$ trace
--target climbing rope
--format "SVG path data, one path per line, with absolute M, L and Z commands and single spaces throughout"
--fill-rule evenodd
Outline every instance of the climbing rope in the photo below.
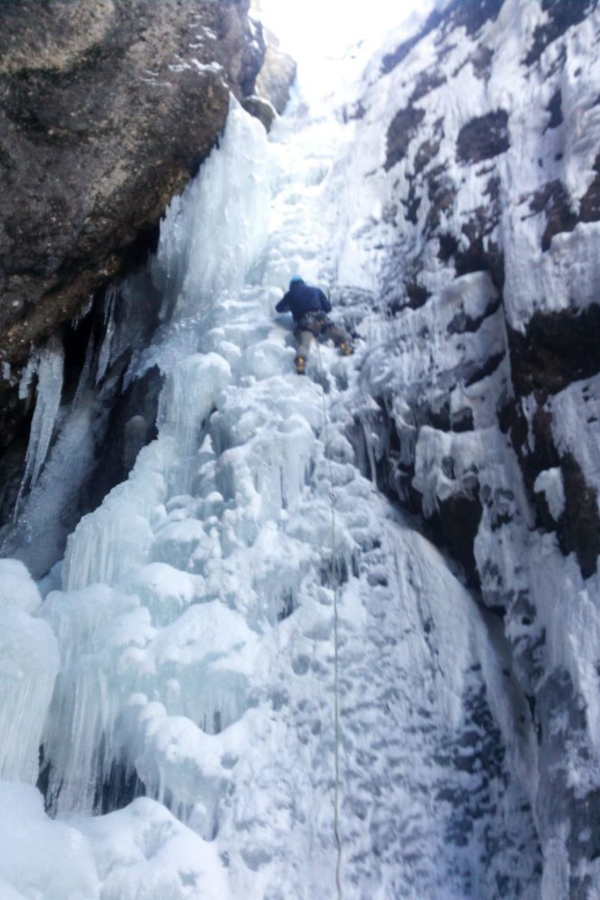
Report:
M 333 610 L 334 614 L 334 835 L 336 846 L 336 884 L 338 900 L 342 900 L 343 896 L 341 880 L 342 858 L 342 844 L 340 832 L 340 817 L 339 813 L 340 799 L 340 729 L 338 625 L 339 573 L 336 549 L 337 549 L 335 502 L 333 491 L 333 473 L 331 457 L 329 453 L 329 441 L 327 408 L 323 386 L 324 378 L 324 373 L 319 342 L 316 340 L 319 370 L 321 378 L 325 450 L 329 476 L 331 513 L 331 549 L 332 557 L 331 566 L 334 594 Z

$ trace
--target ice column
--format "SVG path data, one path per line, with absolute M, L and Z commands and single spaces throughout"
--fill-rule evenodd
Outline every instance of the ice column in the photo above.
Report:
M 226 129 L 219 147 L 202 166 L 200 176 L 191 183 L 181 196 L 172 201 L 161 229 L 157 258 L 153 266 L 153 277 L 165 296 L 163 308 L 175 308 L 179 317 L 205 312 L 219 295 L 226 291 L 232 292 L 242 287 L 247 271 L 263 248 L 267 236 L 270 196 L 267 144 L 264 128 L 257 120 L 249 116 L 232 97 Z
M 198 471 L 198 443 L 219 395 L 233 378 L 229 364 L 219 353 L 190 353 L 179 359 L 178 331 L 193 334 L 195 351 L 206 328 L 205 318 L 220 296 L 227 307 L 266 241 L 270 197 L 267 142 L 264 128 L 233 101 L 227 126 L 219 148 L 208 159 L 195 182 L 173 203 L 162 226 L 160 244 L 153 272 L 180 318 L 160 339 L 161 359 L 176 360 L 164 366 L 169 375 L 160 402 L 159 437 L 141 451 L 127 480 L 113 489 L 98 509 L 83 518 L 69 539 L 62 575 L 65 591 L 50 593 L 43 612 L 57 634 L 63 657 L 45 741 L 50 763 L 49 798 L 56 809 L 90 811 L 97 800 L 97 788 L 110 774 L 113 762 L 131 763 L 132 750 L 128 732 L 132 694 L 158 698 L 174 690 L 171 658 L 154 666 L 149 646 L 154 636 L 149 609 L 142 604 L 135 590 L 123 594 L 119 586 L 146 580 L 151 566 L 156 570 L 156 545 L 173 499 Z M 194 717 L 211 727 L 238 716 L 245 697 L 244 679 L 235 672 L 219 673 L 218 690 L 193 691 Z M 163 668 L 169 672 L 163 691 L 155 691 Z M 223 611 L 230 618 L 223 629 L 226 638 L 232 634 L 231 613 Z M 185 793 L 168 785 L 176 802 Z M 175 660 L 190 650 L 186 642 Z M 187 683 L 181 676 L 182 698 Z M 198 670 L 204 659 L 193 660 Z M 173 565 L 173 558 L 160 561 Z
M 33 376 L 37 374 L 37 399 L 31 427 L 29 443 L 26 456 L 26 466 L 19 497 L 26 485 L 34 486 L 39 476 L 49 449 L 60 404 L 63 383 L 64 353 L 62 345 L 58 339 L 52 337 L 46 347 L 36 355 L 26 369 L 19 393 L 22 399 L 26 396 Z
M 38 771 L 38 751 L 59 664 L 58 646 L 48 623 L 32 617 L 41 604 L 41 597 L 25 566 L 18 560 L 0 560 L 0 617 L 2 624 L 0 633 L 0 779 L 35 782 Z

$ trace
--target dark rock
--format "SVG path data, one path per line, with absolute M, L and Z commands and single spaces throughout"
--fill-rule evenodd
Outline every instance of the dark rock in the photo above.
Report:
M 453 255 L 456 275 L 460 276 L 479 271 L 489 271 L 494 285 L 501 292 L 504 285 L 504 255 L 493 237 L 501 217 L 498 180 L 494 177 L 489 180 L 485 193 L 490 199 L 489 204 L 475 209 L 468 220 L 462 225 L 461 230 L 466 240 L 459 245 L 452 236 L 442 236 L 438 255 L 443 259 L 445 254 Z
M 270 31 L 265 31 L 266 43 L 266 50 L 263 63 L 256 81 L 255 91 L 257 95 L 266 99 L 274 108 L 278 114 L 282 114 L 289 99 L 291 86 L 296 76 L 296 63 L 290 56 L 281 51 L 277 38 Z
M 412 309 L 417 309 L 423 306 L 427 301 L 431 295 L 431 292 L 426 289 L 423 285 L 415 282 L 411 282 L 406 285 L 406 292 L 409 299 L 408 306 Z
M 406 219 L 413 224 L 416 225 L 418 221 L 418 212 L 421 205 L 421 199 L 414 178 L 409 178 L 409 191 L 407 199 L 401 201 L 405 211 Z
M 546 109 L 550 113 L 550 118 L 545 130 L 559 127 L 564 122 L 562 111 L 562 94 L 559 87 L 552 97 Z
M 387 172 L 397 163 L 405 158 L 408 147 L 425 115 L 424 110 L 410 106 L 398 111 L 394 117 L 388 129 L 387 136 L 387 153 L 384 167 Z
M 547 46 L 557 40 L 569 28 L 583 21 L 597 5 L 598 0 L 542 0 L 542 9 L 548 16 L 548 21 L 537 26 L 534 32 L 532 46 L 523 61 L 525 65 L 530 66 L 538 61 Z
M 437 139 L 429 139 L 421 144 L 415 156 L 414 167 L 414 174 L 418 176 L 435 158 L 439 151 L 441 143 L 441 137 L 436 136 Z
M 427 190 L 430 203 L 426 224 L 426 231 L 428 235 L 435 233 L 440 224 L 443 214 L 451 210 L 457 194 L 456 182 L 446 173 L 446 166 L 437 166 L 428 173 L 427 180 Z
M 439 517 L 444 538 L 447 543 L 452 554 L 462 565 L 466 574 L 468 584 L 476 589 L 480 588 L 480 579 L 474 554 L 474 543 L 482 516 L 482 507 L 478 488 L 471 496 L 456 494 L 438 503 Z
M 268 133 L 277 114 L 276 111 L 269 101 L 261 97 L 255 96 L 251 96 L 244 99 L 242 102 L 244 109 L 261 122 Z
M 529 208 L 534 215 L 544 212 L 546 216 L 547 224 L 542 236 L 541 248 L 544 252 L 549 249 L 554 236 L 559 233 L 572 232 L 580 222 L 588 223 L 600 220 L 600 154 L 595 159 L 593 170 L 595 174 L 588 189 L 579 204 L 579 213 L 576 213 L 570 197 L 566 188 L 561 181 L 556 180 L 549 182 L 533 194 L 530 199 Z
M 494 285 L 501 291 L 504 284 L 504 256 L 497 244 L 491 240 L 485 240 L 483 236 L 475 232 L 475 235 L 465 250 L 458 250 L 455 254 L 455 269 L 457 277 L 467 274 L 480 271 L 489 271 Z M 472 222 L 463 227 L 463 233 L 472 234 Z
M 445 12 L 443 25 L 445 31 L 458 28 L 464 27 L 468 35 L 475 35 L 488 21 L 495 20 L 505 0 L 454 0 Z
M 103 777 L 97 786 L 94 801 L 94 810 L 101 815 L 122 809 L 130 804 L 135 799 L 146 795 L 145 785 L 138 776 L 136 769 L 125 761 L 117 761 L 112 759 L 109 770 Z
M 35 577 L 42 577 L 63 554 L 67 537 L 82 516 L 96 507 L 111 488 L 127 477 L 140 449 L 155 437 L 158 397 L 163 379 L 155 368 L 125 387 L 124 377 L 131 359 L 133 343 L 139 349 L 148 343 L 158 323 L 161 297 L 144 270 L 135 276 L 137 291 L 116 291 L 113 286 L 105 298 L 101 292 L 83 321 L 60 328 L 60 340 L 64 350 L 64 376 L 61 407 L 47 463 L 36 486 L 20 485 L 31 410 L 22 409 L 21 432 L 0 461 L 0 556 L 15 556 L 24 562 Z M 75 465 L 64 489 L 51 486 L 60 460 L 61 428 L 68 428 L 70 418 L 86 415 L 89 422 L 85 465 Z M 98 367 L 108 318 L 112 318 L 115 328 L 112 346 L 118 352 L 100 378 Z M 141 296 L 145 298 L 143 309 L 136 300 Z M 55 451 L 59 462 L 52 467 Z M 15 509 L 20 487 L 19 509 Z
M 452 414 L 451 421 L 451 431 L 458 433 L 463 433 L 471 431 L 474 431 L 474 424 L 473 411 L 469 408 L 465 408 Z
M 110 410 L 105 433 L 110 435 L 110 442 L 106 442 L 98 456 L 97 463 L 93 471 L 89 473 L 82 491 L 86 512 L 96 508 L 108 492 L 116 485 L 126 479 L 136 460 L 139 451 L 158 435 L 156 425 L 159 397 L 165 378 L 156 366 L 148 370 L 143 377 L 133 382 L 126 390 L 122 392 L 124 370 L 127 357 L 118 366 L 118 378 L 115 391 L 110 403 Z
M 18 0 L 0 5 L 0 179 L 4 188 L 0 221 L 0 284 L 4 285 L 0 311 L 0 357 L 9 362 L 22 362 L 31 348 L 72 317 L 93 291 L 121 270 L 138 233 L 155 225 L 173 195 L 181 190 L 212 147 L 227 115 L 230 88 L 239 94 L 250 87 L 261 63 L 260 46 L 251 40 L 246 0 L 231 0 L 199 7 L 191 0 L 99 0 L 83 0 L 75 5 L 52 0 L 41 5 L 33 0 Z
M 250 96 L 254 93 L 261 67 L 264 66 L 269 45 L 267 41 L 267 34 L 259 21 L 251 17 L 247 20 L 245 36 L 241 51 L 240 66 L 236 80 L 242 97 Z M 239 6 L 243 5 L 237 0 Z
M 446 233 L 443 233 L 438 235 L 439 246 L 438 257 L 442 262 L 447 263 L 456 253 L 458 249 L 458 242 L 454 235 Z
M 519 460 L 525 483 L 537 514 L 538 526 L 557 533 L 560 548 L 565 555 L 575 552 L 583 577 L 587 578 L 596 573 L 598 556 L 600 552 L 600 515 L 595 491 L 588 486 L 580 465 L 571 453 L 561 454 L 556 447 L 552 430 L 552 415 L 542 405 L 546 395 L 538 392 L 538 401 L 540 405 L 532 417 L 530 426 L 524 412 L 518 407 L 512 409 L 510 427 L 511 439 Z M 565 497 L 565 509 L 557 523 L 550 514 L 544 495 L 534 490 L 534 485 L 538 475 L 546 469 L 561 468 Z M 533 436 L 532 444 L 527 440 L 530 428 Z
M 564 483 L 565 501 L 565 510 L 559 521 L 558 536 L 563 553 L 575 552 L 583 578 L 589 578 L 597 572 L 598 556 L 600 552 L 600 517 L 596 492 L 586 483 L 585 476 L 578 462 L 570 452 L 561 457 L 561 469 Z
M 344 107 L 344 122 L 360 120 L 366 115 L 366 109 L 362 102 L 358 101 L 350 107 Z
M 508 131 L 508 114 L 501 109 L 472 120 L 461 128 L 457 141 L 457 157 L 460 162 L 467 163 L 476 163 L 493 158 L 507 151 L 510 147 L 510 143 Z
M 577 224 L 578 218 L 573 211 L 568 193 L 562 182 L 555 180 L 547 184 L 533 195 L 530 202 L 530 209 L 535 215 L 545 211 L 547 224 L 542 236 L 541 247 L 544 252 L 549 249 L 553 236 L 558 233 L 573 231 Z
M 509 342 L 513 380 L 519 397 L 535 392 L 541 403 L 547 397 L 563 389 L 576 380 L 590 377 L 600 372 L 600 355 L 597 350 L 600 343 L 600 304 L 593 304 L 581 311 L 566 310 L 552 313 L 535 312 L 524 335 L 509 329 Z
M 468 367 L 465 377 L 465 385 L 470 386 L 488 377 L 498 369 L 506 355 L 506 351 L 502 351 L 491 356 L 484 362 L 473 368 Z
M 422 73 L 418 76 L 416 85 L 408 104 L 411 106 L 427 94 L 446 83 L 447 78 L 435 69 L 431 69 Z
M 596 174 L 588 189 L 580 202 L 580 221 L 589 223 L 600 220 L 600 153 L 595 160 L 593 170 Z
M 585 700 L 577 690 L 569 673 L 565 668 L 559 667 L 548 673 L 540 686 L 537 702 L 539 720 L 547 724 L 540 748 L 540 768 L 541 779 L 537 796 L 538 815 L 546 833 L 541 833 L 542 841 L 554 833 L 558 822 L 565 827 L 575 819 L 576 826 L 566 839 L 570 859 L 568 896 L 569 900 L 590 900 L 594 898 L 596 883 L 591 884 L 586 876 L 590 861 L 600 856 L 600 823 L 598 817 L 599 792 L 590 785 L 584 793 L 572 777 L 573 771 L 587 771 L 593 764 L 590 758 L 589 741 L 590 723 Z

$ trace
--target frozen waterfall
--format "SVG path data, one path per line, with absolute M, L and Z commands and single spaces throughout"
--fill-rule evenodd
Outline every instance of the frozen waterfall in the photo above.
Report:
M 479 610 L 444 558 L 381 496 L 359 465 L 352 441 L 354 411 L 376 403 L 362 388 L 357 373 L 388 324 L 373 318 L 366 301 L 375 284 L 367 260 L 363 269 L 349 251 L 347 170 L 356 123 L 320 108 L 310 111 L 298 95 L 267 141 L 262 126 L 233 104 L 223 142 L 166 217 L 152 273 L 173 316 L 153 347 L 131 364 L 139 371 L 157 362 L 167 374 L 156 440 L 141 451 L 129 479 L 112 490 L 97 510 L 83 518 L 70 538 L 62 570 L 62 589 L 50 593 L 43 605 L 22 565 L 5 563 L 9 587 L 0 590 L 3 619 L 0 722 L 0 897 L 54 900 L 295 900 L 335 897 L 333 577 L 339 576 L 339 627 L 342 880 L 346 900 L 466 900 L 504 896 L 538 898 L 537 846 L 527 797 L 514 772 L 526 778 L 534 750 L 523 701 L 508 673 L 499 627 Z M 289 320 L 272 312 L 291 274 L 332 288 L 336 316 L 361 335 L 354 358 L 340 358 L 331 345 L 314 349 L 305 380 L 293 373 L 294 341 Z M 35 790 L 38 745 L 43 746 L 42 775 L 53 820 L 46 816 Z M 36 460 L 44 454 L 49 425 L 40 427 Z M 362 430 L 367 455 L 376 436 Z

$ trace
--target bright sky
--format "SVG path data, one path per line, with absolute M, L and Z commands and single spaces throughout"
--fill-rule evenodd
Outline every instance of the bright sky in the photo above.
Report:
M 426 10 L 432 6 L 432 0 L 255 0 L 255 5 L 261 10 L 260 17 L 264 23 L 273 30 L 281 42 L 282 48 L 288 51 L 300 62 L 311 57 L 316 58 L 338 53 L 351 44 L 365 39 L 369 41 L 380 39 L 388 29 L 401 23 L 413 12 Z

